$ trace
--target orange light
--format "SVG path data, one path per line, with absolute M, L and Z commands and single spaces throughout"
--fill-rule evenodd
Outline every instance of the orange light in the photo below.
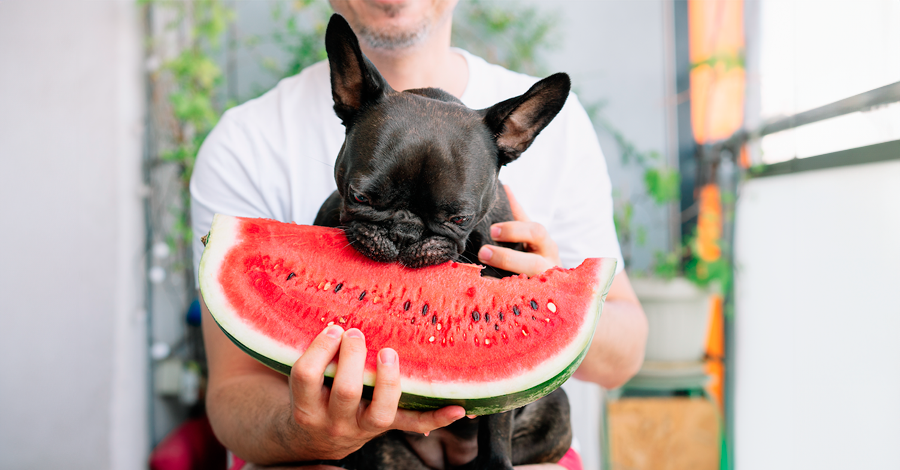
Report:
M 695 140 L 699 143 L 725 139 L 739 129 L 743 123 L 745 80 L 744 62 L 743 0 L 689 0 L 688 5 L 689 37 L 689 54 L 692 65 L 690 76 L 691 85 L 690 90 L 692 123 Z
M 721 253 L 719 243 L 722 233 L 722 214 L 721 199 L 719 188 L 714 184 L 708 184 L 701 189 L 698 202 L 699 208 L 697 227 L 697 256 L 708 263 L 720 259 Z

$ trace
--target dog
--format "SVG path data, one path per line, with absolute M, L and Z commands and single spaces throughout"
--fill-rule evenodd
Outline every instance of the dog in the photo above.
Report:
M 497 176 L 501 167 L 516 160 L 563 107 L 571 86 L 567 74 L 555 74 L 536 83 L 525 93 L 482 110 L 471 110 L 455 97 L 435 87 L 395 92 L 363 53 L 349 24 L 337 13 L 330 19 L 326 32 L 326 48 L 330 65 L 334 110 L 346 128 L 346 137 L 335 164 L 336 191 L 323 203 L 313 224 L 342 228 L 353 247 L 370 259 L 417 268 L 454 260 L 474 262 L 483 244 L 494 244 L 489 233 L 491 223 L 513 220 L 507 196 Z M 512 469 L 514 465 L 559 461 L 572 444 L 568 399 L 560 388 L 539 401 L 505 413 L 460 420 L 427 436 L 396 431 L 379 436 L 340 462 L 347 469 L 426 469 L 431 468 Z M 497 277 L 512 274 L 487 266 L 482 274 Z M 522 245 L 500 244 L 522 250 Z M 446 449 L 436 453 L 428 449 Z

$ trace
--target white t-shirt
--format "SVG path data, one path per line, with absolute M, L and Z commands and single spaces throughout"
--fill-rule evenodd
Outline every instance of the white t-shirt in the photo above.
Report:
M 328 63 L 324 61 L 309 67 L 297 75 L 283 80 L 266 94 L 227 111 L 201 147 L 191 181 L 194 264 L 198 266 L 203 247 L 199 238 L 208 231 L 215 212 L 236 216 L 262 217 L 311 225 L 320 206 L 335 189 L 334 162 L 344 139 L 344 129 L 333 110 Z M 564 267 L 575 267 L 588 257 L 615 257 L 619 259 L 618 272 L 623 268 L 622 259 L 614 228 L 611 186 L 605 162 L 592 124 L 574 94 L 570 94 L 565 106 L 521 157 L 500 170 L 500 180 L 510 187 L 530 219 L 543 224 L 558 247 Z M 468 62 L 469 80 L 461 100 L 470 108 L 481 109 L 525 92 L 538 79 L 506 70 L 458 49 Z M 597 412 L 585 417 L 583 411 L 596 410 L 599 397 L 597 387 L 572 380 L 566 387 L 573 409 L 573 423 L 580 442 L 597 442 Z M 581 449 L 586 464 L 592 460 L 590 445 Z

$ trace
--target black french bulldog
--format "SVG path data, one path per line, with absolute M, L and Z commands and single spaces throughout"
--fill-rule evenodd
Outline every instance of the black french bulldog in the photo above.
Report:
M 507 197 L 498 179 L 500 167 L 517 159 L 564 106 L 571 85 L 567 74 L 556 74 L 536 83 L 526 93 L 482 110 L 469 109 L 453 96 L 435 87 L 395 92 L 360 50 L 357 38 L 346 21 L 340 15 L 333 15 L 326 30 L 326 49 L 329 57 L 334 110 L 346 128 L 346 139 L 334 165 L 337 190 L 322 204 L 314 224 L 342 228 L 353 246 L 363 254 L 377 261 L 398 262 L 410 267 L 421 267 L 457 259 L 475 263 L 482 244 L 493 243 L 488 231 L 492 223 L 513 220 Z M 542 399 L 513 411 L 471 419 L 464 418 L 426 437 L 396 430 L 382 435 L 339 462 L 346 469 L 427 469 L 431 468 L 508 469 L 519 464 L 557 462 L 570 447 L 572 435 L 567 397 L 561 388 Z M 488 267 L 482 273 L 500 278 L 507 273 Z M 428 447 L 446 450 L 429 454 Z

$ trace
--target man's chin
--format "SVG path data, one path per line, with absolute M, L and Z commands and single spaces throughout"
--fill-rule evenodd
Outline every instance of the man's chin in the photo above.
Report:
M 373 49 L 388 51 L 400 51 L 413 48 L 421 44 L 427 39 L 430 25 L 425 20 L 419 24 L 406 28 L 371 28 L 367 26 L 360 27 L 357 34 L 362 41 L 368 46 Z

